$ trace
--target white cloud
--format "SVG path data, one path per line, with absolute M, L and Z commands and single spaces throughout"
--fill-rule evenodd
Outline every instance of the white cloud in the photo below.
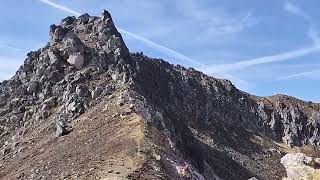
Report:
M 299 73 L 298 73 L 287 76 L 282 77 L 277 80 L 286 80 L 300 78 L 304 78 L 319 79 L 320 77 L 320 71 L 319 69 L 317 70 L 310 71 Z
M 314 44 L 319 45 L 320 45 L 320 40 L 319 31 L 318 31 L 312 26 L 311 25 L 308 31 L 308 35 L 309 37 L 313 42 Z
M 239 33 L 258 23 L 258 20 L 252 17 L 252 16 L 251 12 L 246 12 L 248 13 L 244 16 L 239 18 L 231 18 L 225 19 L 220 22 L 221 24 L 212 25 L 209 24 L 208 32 L 209 34 L 207 35 L 216 36 L 227 35 Z
M 191 22 L 190 21 L 198 26 L 203 26 L 206 38 L 211 37 L 221 36 L 239 33 L 257 24 L 259 21 L 257 18 L 252 16 L 252 12 L 250 11 L 238 13 L 239 12 L 234 12 L 230 13 L 224 7 L 214 6 L 209 6 L 203 2 L 194 0 L 184 1 L 186 0 L 176 0 L 176 4 L 178 12 L 182 14 L 185 18 L 187 22 Z
M 0 48 L 4 48 L 9 49 L 16 51 L 22 52 L 25 53 L 28 51 L 26 50 L 21 48 L 11 45 L 8 43 L 0 42 Z
M 202 69 L 204 72 L 209 73 L 220 72 L 224 72 L 246 68 L 252 66 L 260 65 L 264 64 L 277 62 L 290 60 L 299 57 L 312 53 L 320 51 L 320 46 L 311 46 L 313 47 L 308 47 L 295 50 L 281 53 L 268 56 L 265 56 L 253 59 L 241 61 L 236 63 L 226 64 L 213 66 L 209 66 Z
M 297 6 L 292 3 L 288 1 L 285 4 L 285 10 L 290 13 L 303 18 L 303 19 L 309 23 L 309 29 L 307 33 L 309 37 L 314 43 L 316 47 L 319 47 L 320 45 L 320 40 L 319 31 L 315 28 L 315 24 L 312 18 L 304 11 Z M 279 78 L 278 80 L 285 80 L 297 78 L 303 78 L 301 77 L 310 78 L 320 77 L 319 72 L 320 74 L 320 70 L 312 70 L 314 71 L 310 71 L 299 73 L 297 73 Z
M 201 64 L 194 60 L 174 50 L 167 47 L 154 42 L 148 39 L 137 34 L 133 33 L 121 28 L 118 28 L 119 32 L 123 33 L 133 38 L 143 42 L 146 44 L 159 50 L 162 52 L 172 56 L 178 59 L 186 61 L 196 66 L 201 66 Z M 58 9 L 78 16 L 82 14 L 81 13 L 71 9 L 67 7 L 53 2 L 48 0 L 39 0 L 42 2 L 48 5 Z
M 199 21 L 204 21 L 208 22 L 209 27 L 207 27 L 208 31 L 216 31 L 212 34 L 226 34 L 233 33 L 241 31 L 246 27 L 251 25 L 255 22 L 252 17 L 252 13 L 250 11 L 242 17 L 238 18 L 234 18 L 229 15 L 222 10 L 221 11 L 218 16 L 212 15 L 208 10 L 204 8 L 199 6 L 199 3 L 195 3 L 190 1 L 186 2 L 178 2 L 179 7 L 183 7 L 183 12 L 188 12 L 188 16 L 193 17 Z M 144 43 L 149 46 L 153 47 L 162 52 L 170 56 L 189 63 L 196 67 L 200 67 L 204 66 L 204 65 L 195 60 L 192 59 L 172 49 L 148 39 L 135 33 L 126 30 L 118 27 L 119 32 L 127 35 Z M 75 10 L 69 8 L 63 5 L 55 3 L 49 0 L 39 0 L 42 2 L 50 6 L 58 9 L 62 11 L 67 12 L 79 16 L 81 13 Z
M 307 20 L 307 21 L 311 21 L 311 19 L 304 11 L 294 4 L 289 1 L 286 1 L 284 8 L 284 10 L 288 12 L 289 13 L 299 16 L 300 16 Z
M 247 68 L 253 66 L 261 65 L 271 63 L 291 60 L 296 58 L 320 51 L 320 38 L 318 35 L 318 31 L 314 28 L 312 20 L 306 13 L 296 6 L 288 1 L 287 1 L 284 8 L 287 12 L 303 17 L 309 24 L 310 22 L 310 28 L 308 33 L 309 37 L 313 40 L 314 44 L 313 46 L 294 50 L 280 53 L 272 55 L 246 60 L 234 63 L 212 66 L 204 67 L 202 70 L 207 73 L 224 72 L 225 72 Z
M 132 33 L 120 28 L 118 28 L 119 31 L 124 34 L 129 35 L 129 36 L 141 41 L 151 46 L 156 48 L 162 52 L 163 52 L 172 56 L 178 59 L 186 61 L 193 64 L 193 65 L 198 66 L 203 66 L 202 64 L 180 53 L 162 45 L 156 43 L 143 37 L 136 34 Z
M 164 53 L 173 57 L 184 61 L 190 63 L 197 68 L 201 68 L 206 66 L 202 64 L 172 49 L 152 41 L 144 37 L 121 28 L 118 28 L 119 32 L 120 32 L 127 35 L 148 45 Z M 228 78 L 231 80 L 242 89 L 246 89 L 249 87 L 249 83 L 245 81 L 235 77 L 225 72 L 221 73 L 215 73 L 215 75 L 222 77 Z M 39 0 L 42 2 L 48 5 L 58 9 L 62 11 L 70 13 L 79 16 L 81 13 L 62 5 L 53 2 L 48 0 Z M 249 13 L 244 17 L 243 22 L 247 19 L 252 15 Z
M 39 0 L 42 2 L 50 6 L 60 10 L 66 12 L 79 16 L 82 14 L 78 12 L 62 5 L 55 3 L 49 0 Z
M 302 17 L 309 25 L 309 29 L 307 33 L 309 37 L 315 44 L 320 45 L 320 39 L 318 30 L 314 27 L 316 27 L 314 22 L 312 18 L 304 11 L 300 8 L 294 4 L 288 1 L 286 1 L 284 8 L 284 10 L 291 14 L 296 15 L 294 16 Z

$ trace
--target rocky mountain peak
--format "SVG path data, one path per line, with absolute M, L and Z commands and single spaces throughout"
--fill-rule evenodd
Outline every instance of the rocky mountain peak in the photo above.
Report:
M 47 46 L 29 53 L 24 63 L 11 79 L 0 83 L 0 179 L 32 179 L 36 177 L 47 179 L 58 179 L 64 177 L 87 179 L 101 178 L 162 179 L 247 179 L 254 177 L 261 179 L 280 179 L 284 176 L 285 170 L 280 163 L 281 156 L 288 150 L 279 145 L 294 147 L 310 147 L 320 149 L 320 105 L 281 95 L 266 97 L 258 97 L 238 90 L 229 80 L 213 78 L 194 69 L 171 64 L 161 59 L 150 58 L 140 53 L 130 53 L 115 25 L 109 12 L 105 10 L 100 17 L 84 14 L 78 17 L 68 17 L 62 20 L 60 24 L 50 26 L 50 38 Z
M 49 42 L 47 46 L 36 51 L 28 53 L 27 58 L 14 77 L 8 81 L 1 82 L 0 86 L 2 103 L 0 109 L 1 120 L 11 125 L 11 128 L 16 128 L 21 126 L 32 118 L 41 119 L 46 119 L 52 114 L 47 111 L 59 105 L 64 105 L 55 114 L 55 118 L 57 126 L 57 131 L 61 131 L 61 124 L 65 124 L 71 118 L 75 118 L 82 114 L 89 105 L 91 99 L 102 93 L 104 86 L 107 90 L 103 93 L 109 93 L 114 88 L 113 85 L 107 85 L 108 80 L 100 84 L 88 83 L 102 75 L 106 75 L 105 79 L 109 78 L 117 82 L 126 83 L 130 81 L 128 65 L 130 67 L 130 56 L 129 51 L 124 42 L 120 33 L 118 32 L 108 11 L 104 10 L 101 17 L 91 16 L 87 14 L 83 14 L 77 18 L 73 16 L 63 19 L 59 25 L 51 25 Z M 7 112 L 13 108 L 17 108 L 12 114 Z
M 89 58 L 85 58 L 86 54 L 90 53 L 90 49 L 94 49 L 99 50 L 99 54 L 104 54 L 110 57 L 116 61 L 122 58 L 126 58 L 129 53 L 128 49 L 125 44 L 120 33 L 117 30 L 114 24 L 111 16 L 108 11 L 104 10 L 101 17 L 91 16 L 86 13 L 82 15 L 77 18 L 72 16 L 66 18 L 61 21 L 60 25 L 50 25 L 50 53 L 54 61 L 59 58 L 53 57 L 55 53 L 59 55 L 56 55 L 64 58 L 77 69 L 81 69 L 85 65 L 91 63 Z

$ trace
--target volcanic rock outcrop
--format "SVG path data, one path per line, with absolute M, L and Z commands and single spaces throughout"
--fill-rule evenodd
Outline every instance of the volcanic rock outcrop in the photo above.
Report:
M 315 180 L 320 179 L 320 158 L 317 158 L 309 157 L 301 153 L 296 153 L 298 154 L 288 154 L 281 159 L 281 163 L 285 166 L 287 173 L 287 178 L 285 179 L 292 180 L 298 179 L 307 180 Z
M 282 142 L 292 147 L 312 146 L 317 151 L 320 147 L 320 104 L 302 101 L 285 95 L 278 95 L 270 97 L 259 97 L 240 91 L 228 80 L 213 78 L 193 69 L 171 64 L 163 60 L 150 58 L 140 53 L 130 53 L 116 28 L 109 12 L 104 11 L 101 17 L 91 16 L 85 14 L 78 17 L 68 17 L 62 20 L 60 25 L 51 25 L 50 30 L 50 40 L 46 47 L 29 53 L 27 58 L 14 77 L 0 83 L 0 145 L 1 149 L 0 160 L 0 179 L 110 179 L 114 178 L 141 179 L 246 179 L 254 178 L 261 179 L 280 179 L 285 176 L 285 169 L 280 163 L 280 159 L 286 152 L 286 148 L 281 147 Z

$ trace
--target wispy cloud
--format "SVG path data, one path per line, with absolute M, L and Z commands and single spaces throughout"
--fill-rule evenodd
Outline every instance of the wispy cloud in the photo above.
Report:
M 118 28 L 118 30 L 122 33 L 127 35 L 133 38 L 143 42 L 148 45 L 155 48 L 160 51 L 178 59 L 186 61 L 190 63 L 192 63 L 192 65 L 198 66 L 202 66 L 202 64 L 180 53 L 172 49 L 157 43 L 150 40 L 144 37 L 137 34 L 133 33 L 121 28 Z M 48 0 L 39 0 L 42 2 L 50 6 L 65 12 L 67 12 L 78 16 L 82 14 L 79 12 L 62 5 L 58 4 Z
M 308 35 L 310 39 L 311 37 L 311 39 L 316 45 L 320 45 L 320 38 L 319 33 L 315 28 L 311 27 L 310 28 L 308 31 Z
M 284 6 L 284 10 L 288 12 L 289 13 L 303 17 L 305 20 L 310 21 L 311 21 L 311 17 L 301 9 L 297 6 L 289 1 L 286 1 Z
M 303 18 L 309 25 L 309 29 L 307 33 L 309 37 L 315 44 L 319 45 L 320 41 L 319 33 L 317 29 L 313 19 L 303 10 L 296 5 L 289 1 L 286 1 L 284 8 L 285 11 L 296 16 Z
M 247 14 L 239 18 L 233 18 L 225 19 L 224 21 L 220 22 L 222 24 L 209 25 L 208 28 L 208 35 L 214 36 L 229 35 L 239 33 L 244 31 L 250 27 L 254 26 L 255 25 L 260 21 L 252 17 L 252 13 L 249 11 Z
M 282 77 L 277 80 L 286 80 L 300 78 L 315 78 L 319 79 L 320 77 L 320 69 L 316 69 L 318 70 L 315 70 L 299 73 L 294 74 L 287 76 Z
M 318 52 L 320 51 L 320 38 L 318 35 L 318 31 L 313 27 L 315 27 L 311 17 L 309 16 L 302 10 L 293 4 L 288 1 L 287 1 L 284 8 L 285 10 L 286 11 L 290 13 L 301 17 L 305 19 L 310 25 L 310 27 L 308 33 L 309 37 L 313 40 L 314 44 L 314 45 L 311 46 L 280 53 L 267 56 L 260 57 L 252 59 L 240 61 L 235 63 L 225 64 L 213 66 L 204 67 L 202 70 L 207 73 L 221 72 L 225 72 L 247 68 L 253 66 L 261 65 L 265 64 L 278 62 L 291 60 L 300 57 L 313 53 Z
M 285 52 L 268 56 L 265 56 L 253 59 L 241 61 L 236 63 L 226 64 L 206 67 L 202 70 L 207 73 L 222 72 L 227 72 L 232 70 L 236 70 L 246 68 L 253 66 L 277 62 L 290 60 L 296 58 L 312 53 L 320 51 L 320 46 L 311 46 L 313 47 L 308 47 L 290 51 Z
M 16 51 L 23 52 L 21 53 L 26 53 L 27 51 L 27 50 L 14 46 L 8 43 L 2 42 L 0 42 L 0 48 L 4 48 L 9 49 Z
M 158 50 L 164 53 L 173 57 L 184 61 L 190 63 L 195 67 L 198 69 L 202 69 L 205 65 L 178 52 L 174 50 L 163 45 L 159 44 L 144 37 L 121 28 L 118 28 L 119 32 L 120 32 L 129 36 L 144 43 L 149 46 L 153 47 Z M 249 88 L 249 83 L 245 81 L 231 75 L 225 72 L 221 72 L 223 73 L 212 73 L 220 77 L 228 78 L 237 84 L 240 88 L 245 89 Z M 62 11 L 70 13 L 77 16 L 81 15 L 81 13 L 67 7 L 60 4 L 58 4 L 48 0 L 39 0 L 42 2 L 46 4 Z M 247 18 L 251 15 L 249 14 L 244 18 Z
M 138 35 L 125 30 L 120 28 L 118 28 L 119 31 L 124 34 L 129 35 L 129 36 L 141 41 L 151 46 L 156 48 L 162 52 L 163 52 L 172 56 L 178 59 L 186 61 L 193 64 L 193 65 L 200 66 L 204 66 L 204 65 L 182 54 L 169 48 L 154 42 L 150 40 Z
M 186 22 L 197 23 L 197 26 L 204 27 L 203 30 L 206 36 L 206 38 L 211 37 L 223 36 L 228 35 L 239 33 L 257 24 L 260 21 L 255 17 L 253 17 L 251 11 L 242 12 L 238 13 L 234 12 L 230 13 L 228 10 L 221 6 L 209 6 L 204 0 L 203 2 L 195 0 L 191 0 L 187 1 L 183 0 L 176 0 L 177 8 L 178 12 L 184 16 L 186 20 Z M 192 28 L 192 26 L 189 27 Z
M 307 13 L 297 6 L 289 1 L 286 1 L 285 6 L 284 8 L 287 12 L 302 18 L 309 23 L 309 29 L 307 33 L 309 37 L 313 42 L 315 44 L 315 48 L 320 46 L 320 40 L 319 31 L 315 28 L 316 26 L 313 19 Z M 314 78 L 315 76 L 319 77 L 320 70 L 313 70 L 311 71 L 303 72 L 281 77 L 277 80 L 285 80 L 297 78 L 306 77 Z
M 49 0 L 39 0 L 42 2 L 50 6 L 65 12 L 73 14 L 79 16 L 82 14 L 78 12 L 67 7 L 53 2 Z

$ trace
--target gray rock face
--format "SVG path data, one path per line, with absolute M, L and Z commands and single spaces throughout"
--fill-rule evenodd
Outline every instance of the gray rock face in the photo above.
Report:
M 67 60 L 67 62 L 74 66 L 74 67 L 78 69 L 82 69 L 82 68 L 84 64 L 84 58 L 81 54 L 77 54 L 73 53 L 75 54 L 71 54 Z
M 163 61 L 151 59 L 138 53 L 130 55 L 120 35 L 115 28 L 109 12 L 104 12 L 102 17 L 94 17 L 84 14 L 77 19 L 73 17 L 64 19 L 60 25 L 53 25 L 50 29 L 50 46 L 29 54 L 23 69 L 19 72 L 7 86 L 16 90 L 12 93 L 12 97 L 29 93 L 30 95 L 36 92 L 38 96 L 27 103 L 36 104 L 37 98 L 43 100 L 53 95 L 64 98 L 57 102 L 75 102 L 76 95 L 81 98 L 96 98 L 102 93 L 100 88 L 93 90 L 90 95 L 89 87 L 85 88 L 79 85 L 89 81 L 100 73 L 109 73 L 115 84 L 120 82 L 124 85 L 129 84 L 137 91 L 151 101 L 158 108 L 167 107 L 166 112 L 175 114 L 178 110 L 183 114 L 190 114 L 186 119 L 194 119 L 206 125 L 218 121 L 229 125 L 241 127 L 264 134 L 278 141 L 283 141 L 292 146 L 300 146 L 308 144 L 319 148 L 320 143 L 319 128 L 319 112 L 316 105 L 309 105 L 301 101 L 293 103 L 297 100 L 284 96 L 277 96 L 269 98 L 257 98 L 237 90 L 229 81 L 211 78 L 192 69 L 186 69 L 180 66 L 175 67 Z M 85 111 L 84 107 L 88 104 L 87 100 L 80 99 L 76 105 L 78 110 L 77 116 L 81 112 Z M 112 93 L 113 85 L 109 83 L 105 90 L 106 94 Z M 19 88 L 23 84 L 27 84 L 27 88 Z M 27 77 L 37 76 L 38 80 Z M 301 106 L 305 106 L 310 110 L 306 111 Z M 80 23 L 84 28 L 78 29 Z
M 209 148 L 191 135 L 190 125 L 196 125 L 217 136 L 225 129 L 233 129 L 250 132 L 265 136 L 279 142 L 284 142 L 292 146 L 312 145 L 316 148 L 320 148 L 320 104 L 308 103 L 288 96 L 280 95 L 269 97 L 257 97 L 243 92 L 234 87 L 230 81 L 210 77 L 191 68 L 188 69 L 180 66 L 174 66 L 162 60 L 149 58 L 140 53 L 130 54 L 120 34 L 115 27 L 109 12 L 104 11 L 101 17 L 95 17 L 84 14 L 77 18 L 73 17 L 66 18 L 58 25 L 51 25 L 50 30 L 50 42 L 48 46 L 28 54 L 24 64 L 11 79 L 0 83 L 0 147 L 5 147 L 5 156 L 12 155 L 11 150 L 3 145 L 8 141 L 20 130 L 22 136 L 31 132 L 29 128 L 35 122 L 46 122 L 53 119 L 59 121 L 47 130 L 59 137 L 71 132 L 70 124 L 84 113 L 102 98 L 111 97 L 114 92 L 126 89 L 131 97 L 121 96 L 115 100 L 116 108 L 120 109 L 128 106 L 128 110 L 120 111 L 115 116 L 125 118 L 133 113 L 139 114 L 148 126 L 153 126 L 170 140 L 170 147 L 178 146 L 177 151 L 170 153 L 176 155 L 186 153 L 191 153 L 186 155 L 196 168 L 190 168 L 206 171 L 208 178 L 213 176 L 215 169 L 225 166 L 229 170 L 224 179 L 247 179 L 254 176 L 249 173 L 243 173 L 238 164 L 234 163 L 234 168 L 230 168 L 223 163 L 229 157 L 215 157 L 222 163 L 217 167 L 211 164 L 215 168 L 211 169 L 203 150 Z M 182 172 L 189 167 L 182 163 L 178 166 Z M 221 152 L 210 152 L 215 155 Z M 201 145 L 198 150 L 195 145 Z
M 50 50 L 48 52 L 48 56 L 50 60 L 50 64 L 53 65 L 57 64 L 60 60 L 60 59 L 56 54 L 54 51 Z
M 88 23 L 90 16 L 90 15 L 86 13 L 78 17 L 79 23 Z
M 112 84 L 108 84 L 105 88 L 106 93 L 107 95 L 112 94 L 112 93 L 115 89 L 115 86 Z
M 95 99 L 99 97 L 102 93 L 103 92 L 103 88 L 100 86 L 98 86 L 92 91 L 91 92 L 92 99 Z
M 30 83 L 27 89 L 28 92 L 31 93 L 36 93 L 39 87 L 39 82 L 38 81 L 34 81 Z
M 66 50 L 66 51 L 69 55 L 76 54 L 80 54 L 84 52 L 84 47 L 80 39 L 72 32 L 68 32 L 68 33 L 64 40 L 64 50 Z
M 56 44 L 57 43 L 61 42 L 65 35 L 66 35 L 66 31 L 62 28 L 59 26 L 54 25 L 50 26 L 50 45 L 52 46 Z
M 68 17 L 62 20 L 60 25 L 50 25 L 50 41 L 49 45 L 36 51 L 30 52 L 24 64 L 10 81 L 5 81 L 0 83 L 0 115 L 8 130 L 19 128 L 16 123 L 23 125 L 34 119 L 41 121 L 55 116 L 59 117 L 61 114 L 65 114 L 67 121 L 71 121 L 85 112 L 90 105 L 90 100 L 98 98 L 102 93 L 111 94 L 114 89 L 114 85 L 106 81 L 105 84 L 93 85 L 94 89 L 91 92 L 86 84 L 89 83 L 104 73 L 106 77 L 111 72 L 128 71 L 128 67 L 125 66 L 125 62 L 129 61 L 129 51 L 124 43 L 120 34 L 115 27 L 109 13 L 106 10 L 101 17 L 92 17 L 87 14 L 82 15 L 77 18 L 73 17 Z M 64 129 L 61 125 L 57 125 L 57 130 L 58 134 L 64 133 Z M 118 48 L 121 53 L 114 51 Z M 117 68 L 117 61 L 121 62 Z M 104 39 L 100 39 L 103 35 Z M 107 86 L 107 89 L 102 88 Z
M 187 69 L 180 66 L 174 67 L 161 60 L 156 60 L 142 61 L 147 58 L 140 54 L 134 54 L 131 58 L 136 59 L 139 75 L 134 79 L 135 83 L 139 85 L 138 90 L 153 103 L 156 108 L 166 107 L 163 116 L 166 114 L 178 114 L 175 116 L 182 117 L 187 121 L 196 122 L 206 126 L 220 122 L 230 126 L 240 127 L 263 134 L 277 141 L 282 141 L 292 146 L 310 145 L 320 148 L 319 143 L 319 122 L 317 114 L 319 114 L 319 104 L 308 104 L 305 102 L 288 96 L 280 95 L 263 98 L 256 97 L 240 91 L 233 86 L 229 81 L 211 78 L 193 69 Z M 164 124 L 172 124 L 171 119 Z
M 58 121 L 56 124 L 56 137 L 60 137 L 66 135 L 71 132 L 70 126 L 69 128 L 64 122 Z
M 83 85 L 78 85 L 76 88 L 76 92 L 79 97 L 88 97 L 89 93 L 89 88 L 87 86 Z

